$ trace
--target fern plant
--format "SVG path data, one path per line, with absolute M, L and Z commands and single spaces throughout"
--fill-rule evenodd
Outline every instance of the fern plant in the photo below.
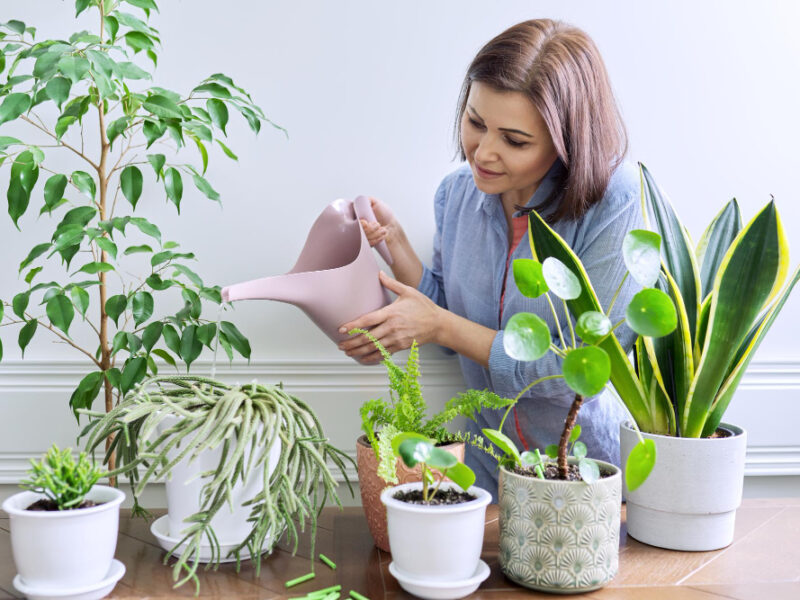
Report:
M 445 426 L 459 416 L 473 419 L 484 408 L 506 408 L 513 400 L 502 398 L 487 390 L 469 390 L 458 394 L 447 402 L 443 410 L 428 418 L 426 405 L 419 382 L 420 375 L 419 352 L 416 341 L 412 342 L 405 370 L 394 363 L 391 355 L 379 341 L 368 331 L 356 328 L 349 331 L 350 335 L 363 334 L 373 343 L 383 357 L 382 363 L 386 367 L 389 380 L 389 402 L 380 398 L 368 400 L 360 408 L 362 428 L 378 459 L 378 475 L 388 483 L 397 483 L 396 457 L 392 447 L 392 438 L 401 433 L 414 433 L 433 439 L 438 444 L 459 441 L 457 434 L 451 433 Z

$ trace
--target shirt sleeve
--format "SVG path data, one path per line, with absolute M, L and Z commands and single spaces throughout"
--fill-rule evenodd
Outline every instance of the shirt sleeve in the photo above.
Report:
M 447 309 L 447 303 L 443 284 L 441 246 L 443 222 L 444 218 L 444 207 L 447 190 L 446 181 L 443 181 L 437 190 L 434 200 L 434 206 L 436 229 L 434 237 L 432 262 L 430 268 L 423 263 L 423 274 L 417 289 L 441 307 Z
M 581 247 L 576 251 L 583 264 L 602 307 L 607 308 L 627 270 L 622 257 L 622 241 L 628 231 L 640 227 L 642 222 L 635 195 L 631 195 L 616 203 L 617 208 L 595 216 L 588 225 L 588 230 Z M 506 355 L 503 346 L 504 331 L 499 330 L 493 341 L 489 359 L 489 370 L 493 391 L 504 397 L 514 397 L 529 384 L 541 377 L 560 373 L 563 360 L 552 352 L 535 361 L 517 361 Z M 563 379 L 554 379 L 537 384 L 523 397 L 546 401 L 567 408 L 573 401 L 575 394 L 565 383 Z M 609 316 L 613 324 L 624 318 L 625 310 L 634 294 L 641 289 L 630 276 L 625 282 Z M 630 351 L 636 336 L 624 323 L 614 332 L 626 352 Z M 565 338 L 569 335 L 562 311 L 558 313 L 563 326 Z M 554 331 L 553 338 L 558 339 L 558 332 Z

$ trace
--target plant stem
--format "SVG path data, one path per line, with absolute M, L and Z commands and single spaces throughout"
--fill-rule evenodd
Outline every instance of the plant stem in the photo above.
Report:
M 572 324 L 569 309 L 566 300 L 562 299 L 562 301 L 565 313 L 565 317 L 568 325 L 571 337 L 572 345 L 573 350 L 576 346 L 576 340 L 574 328 Z
M 541 382 L 557 378 L 563 378 L 563 374 L 552 375 L 544 376 L 536 380 L 527 386 L 517 395 L 512 403 L 507 407 L 498 429 L 501 433 L 506 418 L 511 410 L 516 404 L 525 392 L 526 392 L 530 389 L 535 385 Z
M 556 326 L 561 344 L 563 349 L 566 349 L 566 345 L 561 328 L 559 319 L 556 310 L 548 292 L 546 292 L 545 295 L 549 304 Z
M 617 289 L 606 312 L 606 316 L 610 316 L 611 312 L 619 294 L 630 272 L 626 272 Z
M 96 169 L 99 167 L 82 152 L 62 141 L 58 139 L 56 135 L 40 125 L 25 115 L 21 115 L 21 119 L 36 127 L 54 139 L 58 140 L 61 145 L 69 149 L 82 158 Z
M 562 434 L 559 442 L 558 455 L 557 461 L 559 478 L 563 480 L 567 480 L 568 474 L 567 448 L 571 432 L 575 424 L 576 419 L 584 398 L 580 394 L 576 394 L 567 416 Z

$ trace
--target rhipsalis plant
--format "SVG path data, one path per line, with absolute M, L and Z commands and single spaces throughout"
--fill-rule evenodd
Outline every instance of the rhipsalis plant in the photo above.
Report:
M 94 12 L 96 27 L 93 31 L 80 30 L 61 39 L 35 40 L 35 28 L 15 19 L 0 25 L 0 78 L 0 127 L 14 126 L 17 137 L 0 136 L 0 164 L 11 165 L 6 174 L 9 217 L 19 230 L 38 213 L 56 220 L 53 234 L 35 245 L 18 265 L 26 286 L 13 297 L 0 300 L 0 327 L 20 326 L 17 341 L 23 354 L 36 333 L 43 330 L 84 355 L 91 367 L 69 399 L 72 410 L 90 408 L 101 390 L 106 411 L 149 374 L 157 374 L 156 357 L 173 366 L 182 361 L 188 368 L 216 338 L 231 359 L 234 351 L 249 358 L 250 344 L 231 322 L 223 321 L 217 332 L 216 309 L 212 321 L 202 318 L 202 301 L 221 305 L 220 287 L 207 284 L 189 265 L 195 254 L 182 248 L 146 216 L 164 198 L 179 212 L 183 201 L 197 197 L 187 189 L 190 185 L 215 202 L 221 198 L 205 177 L 213 144 L 232 160 L 237 158 L 224 142 L 231 110 L 240 113 L 254 132 L 259 132 L 264 115 L 247 92 L 222 73 L 212 74 L 185 94 L 152 85 L 148 61 L 156 67 L 161 39 L 149 19 L 157 8 L 155 0 L 76 0 L 76 16 Z M 171 294 L 182 298 L 182 308 L 172 315 L 157 307 Z M 49 275 L 56 260 L 64 267 L 63 277 L 39 282 L 42 269 Z M 159 194 L 143 193 L 147 179 L 162 189 Z M 77 342 L 88 335 L 94 338 L 90 346 Z M 86 329 L 85 335 L 75 335 L 78 328 Z M 75 168 L 62 170 L 72 161 Z
M 390 402 L 379 398 L 366 401 L 360 409 L 362 428 L 374 450 L 378 459 L 378 475 L 388 483 L 396 483 L 396 457 L 392 449 L 394 437 L 401 432 L 418 434 L 426 438 L 432 438 L 438 444 L 456 441 L 455 435 L 444 427 L 458 416 L 471 418 L 483 408 L 505 408 L 511 401 L 487 391 L 469 390 L 454 397 L 447 402 L 443 410 L 427 419 L 427 405 L 422 394 L 419 382 L 420 373 L 418 348 L 416 341 L 412 342 L 405 371 L 395 364 L 390 354 L 372 334 L 362 329 L 352 329 L 349 334 L 363 334 L 372 342 L 382 355 L 389 379 Z
M 61 450 L 54 444 L 39 463 L 31 459 L 31 466 L 27 478 L 20 483 L 20 487 L 38 493 L 43 494 L 60 510 L 66 510 L 80 507 L 86 496 L 95 484 L 104 474 L 102 470 L 89 460 L 86 454 L 81 452 L 76 462 L 69 448 Z
M 582 478 L 588 481 L 596 480 L 600 474 L 595 462 L 586 459 L 586 446 L 576 440 L 579 434 L 574 432 L 577 416 L 584 399 L 597 394 L 604 389 L 612 374 L 612 365 L 606 346 L 619 343 L 614 336 L 614 330 L 625 322 L 640 336 L 661 337 L 675 330 L 677 323 L 676 309 L 669 295 L 654 287 L 659 275 L 660 235 L 639 229 L 629 232 L 623 241 L 622 252 L 628 270 L 606 312 L 602 312 L 598 301 L 591 309 L 576 313 L 574 303 L 589 294 L 595 297 L 579 259 L 555 232 L 548 228 L 548 235 L 560 242 L 570 260 L 570 267 L 552 255 L 540 262 L 534 259 L 516 259 L 513 264 L 514 280 L 523 295 L 533 298 L 546 295 L 559 334 L 559 344 L 553 341 L 547 323 L 536 314 L 523 312 L 511 316 L 504 330 L 504 349 L 509 356 L 519 361 L 535 361 L 551 351 L 562 358 L 561 373 L 540 377 L 522 390 L 514 400 L 514 404 L 537 383 L 561 377 L 575 394 L 558 445 L 549 446 L 545 453 L 556 458 L 559 478 L 568 478 L 568 456 L 570 449 L 577 460 Z M 640 436 L 640 442 L 630 454 L 625 470 L 628 489 L 636 489 L 646 478 L 655 463 L 655 448 L 652 440 L 645 440 Z M 520 454 L 511 439 L 502 433 L 503 424 L 513 405 L 507 409 L 497 430 L 483 429 L 484 435 L 500 447 L 512 463 L 524 467 L 534 467 L 543 465 L 541 455 L 529 452 Z M 615 324 L 611 323 L 609 316 L 620 291 L 629 274 L 644 288 L 633 297 L 626 310 L 626 318 Z M 569 336 L 563 335 L 558 312 L 550 296 L 551 291 L 561 302 Z M 530 212 L 529 231 L 547 226 L 536 212 Z M 537 236 L 533 233 L 529 236 L 533 256 L 537 256 L 533 241 Z M 576 324 L 571 321 L 570 310 L 576 317 Z M 578 270 L 583 278 L 576 276 L 574 270 Z
M 109 413 L 87 412 L 91 420 L 81 436 L 87 436 L 86 448 L 92 452 L 110 435 L 114 441 L 108 453 L 117 450 L 120 466 L 110 474 L 128 476 L 137 509 L 139 496 L 149 481 L 167 476 L 176 464 L 184 459 L 193 460 L 203 451 L 221 448 L 220 460 L 201 488 L 201 511 L 185 519 L 186 527 L 181 533 L 182 538 L 168 554 L 179 556 L 172 573 L 177 586 L 196 578 L 197 556 L 201 545 L 209 541 L 212 554 L 210 565 L 218 565 L 221 558 L 219 544 L 210 522 L 218 512 L 228 510 L 230 492 L 239 481 L 250 481 L 258 473 L 264 473 L 264 486 L 241 505 L 250 507 L 251 532 L 229 555 L 238 558 L 246 548 L 251 556 L 259 556 L 266 544 L 273 547 L 285 530 L 297 551 L 298 538 L 297 523 L 303 531 L 307 521 L 311 523 L 313 558 L 317 515 L 329 497 L 341 506 L 336 490 L 337 485 L 328 467 L 328 460 L 340 469 L 350 488 L 344 461 L 353 461 L 346 454 L 330 445 L 316 416 L 306 403 L 277 386 L 253 384 L 230 386 L 213 380 L 188 376 L 160 377 L 148 379 Z M 278 462 L 270 472 L 270 452 L 276 444 L 281 447 Z M 260 560 L 255 560 L 256 574 L 260 567 Z

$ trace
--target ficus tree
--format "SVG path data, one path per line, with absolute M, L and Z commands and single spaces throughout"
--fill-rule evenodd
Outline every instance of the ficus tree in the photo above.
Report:
M 232 322 L 218 320 L 216 307 L 210 320 L 203 317 L 203 304 L 222 305 L 219 286 L 209 285 L 189 266 L 195 255 L 164 235 L 158 225 L 142 214 L 163 196 L 144 192 L 146 180 L 154 181 L 179 213 L 189 185 L 214 202 L 221 198 L 205 177 L 213 144 L 233 161 L 236 154 L 224 143 L 230 112 L 238 112 L 256 134 L 267 119 L 248 93 L 223 73 L 211 74 L 185 95 L 151 84 L 160 46 L 159 32 L 149 21 L 157 7 L 155 0 L 75 0 L 76 20 L 83 12 L 96 14 L 94 31 L 80 30 L 63 39 L 35 40 L 36 29 L 16 19 L 0 24 L 0 181 L 7 182 L 8 215 L 19 231 L 33 212 L 54 220 L 53 235 L 37 243 L 19 262 L 20 292 L 0 301 L 0 327 L 18 326 L 17 342 L 23 354 L 35 334 L 44 331 L 83 354 L 91 368 L 80 381 L 68 402 L 73 410 L 88 409 L 100 395 L 108 412 L 128 390 L 165 363 L 177 368 L 181 362 L 188 368 L 204 348 L 219 344 L 232 360 L 234 351 L 249 359 L 250 344 Z M 50 262 L 63 267 L 63 276 L 46 282 L 40 272 L 51 273 Z M 157 305 L 174 307 L 177 296 L 182 307 L 173 314 Z M 87 329 L 87 335 L 74 335 L 79 326 Z M 76 340 L 93 339 L 89 347 Z M 2 134 L 12 128 L 17 137 Z M 74 163 L 66 172 L 62 165 Z

